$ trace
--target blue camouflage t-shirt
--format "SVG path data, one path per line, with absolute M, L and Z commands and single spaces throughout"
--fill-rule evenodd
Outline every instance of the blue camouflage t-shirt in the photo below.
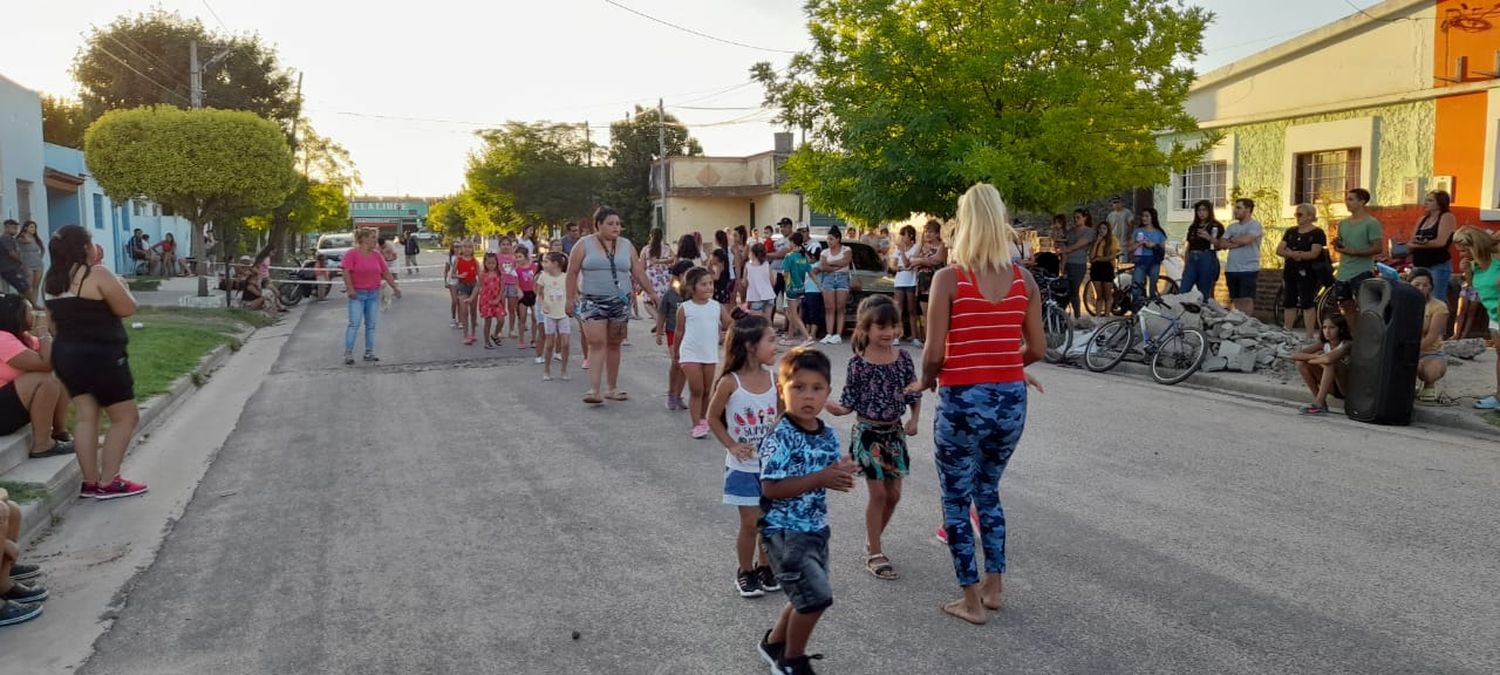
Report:
M 840 445 L 836 431 L 819 420 L 817 430 L 812 432 L 804 430 L 788 417 L 783 417 L 771 433 L 764 438 L 760 446 L 761 470 L 760 478 L 764 481 L 780 480 L 814 474 L 840 461 Z M 769 499 L 762 496 L 761 507 L 764 514 L 760 522 L 762 530 L 784 530 L 802 532 L 819 532 L 827 527 L 827 513 L 826 490 L 820 488 L 787 499 Z

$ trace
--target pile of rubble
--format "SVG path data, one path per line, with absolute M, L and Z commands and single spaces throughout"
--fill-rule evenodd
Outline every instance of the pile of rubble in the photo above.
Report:
M 1201 329 L 1209 343 L 1209 352 L 1201 368 L 1205 373 L 1228 370 L 1249 373 L 1259 369 L 1288 370 L 1293 368 L 1292 354 L 1307 343 L 1303 335 L 1290 332 L 1278 326 L 1267 324 L 1236 310 L 1226 309 L 1211 299 L 1205 303 L 1197 291 L 1182 294 L 1162 296 L 1162 300 L 1170 307 L 1163 313 L 1176 314 L 1181 313 L 1185 304 L 1197 305 L 1201 311 L 1182 313 L 1184 326 Z

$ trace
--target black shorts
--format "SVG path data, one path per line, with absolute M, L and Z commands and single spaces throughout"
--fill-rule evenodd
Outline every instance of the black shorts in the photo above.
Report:
M 23 270 L 19 268 L 16 269 L 0 271 L 0 277 L 20 294 L 27 294 L 30 290 L 29 282 Z
M 14 381 L 0 388 L 0 435 L 9 435 L 25 427 L 30 421 L 29 413 L 20 399 Z
M 71 396 L 92 395 L 101 407 L 105 407 L 134 399 L 133 380 L 125 345 L 119 344 L 59 341 L 54 343 L 52 354 L 55 372 Z
M 536 302 L 536 295 L 534 291 L 524 291 L 519 300 L 519 305 L 530 308 L 535 306 Z
M 1365 281 L 1371 279 L 1375 276 L 1373 272 L 1363 272 L 1346 281 L 1334 281 L 1334 292 L 1337 300 L 1341 302 L 1356 300 L 1359 286 Z
M 1225 272 L 1225 280 L 1231 300 L 1238 299 L 1255 298 L 1259 271 L 1248 271 L 1246 272 Z
M 779 272 L 774 275 L 773 290 L 777 296 L 781 296 L 785 294 L 786 284 L 785 275 Z
M 1289 267 L 1283 272 L 1283 305 L 1285 309 L 1309 310 L 1315 307 L 1317 294 L 1321 289 L 1321 285 L 1315 272 L 1309 269 L 1293 269 Z
M 810 614 L 822 611 L 831 606 L 833 601 L 828 572 L 828 548 L 830 532 L 826 527 L 818 532 L 805 532 L 785 530 L 762 531 L 763 541 L 773 569 L 790 604 L 799 614 Z
M 1089 273 L 1089 281 L 1100 283 L 1113 283 L 1115 280 L 1115 271 L 1113 261 L 1095 261 L 1090 264 Z

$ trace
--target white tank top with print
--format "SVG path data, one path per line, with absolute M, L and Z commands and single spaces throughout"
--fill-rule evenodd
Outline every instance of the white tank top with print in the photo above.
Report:
M 736 373 L 730 373 L 735 380 L 736 388 L 729 398 L 724 411 L 728 434 L 734 441 L 758 448 L 761 440 L 770 433 L 777 421 L 777 390 L 773 379 L 771 386 L 763 392 L 752 392 L 747 389 Z M 725 466 L 736 471 L 759 473 L 760 465 L 758 456 L 748 461 L 740 460 L 731 453 L 726 452 Z

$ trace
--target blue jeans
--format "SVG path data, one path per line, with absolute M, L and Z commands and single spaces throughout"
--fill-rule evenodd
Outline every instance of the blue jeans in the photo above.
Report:
M 947 387 L 941 387 L 934 422 L 935 458 L 940 480 L 945 529 L 959 585 L 968 586 L 979 581 L 975 553 L 974 533 L 971 527 L 969 514 L 971 503 L 977 511 L 987 573 L 1005 572 L 1005 542 L 1006 524 L 999 493 L 999 483 L 1005 468 L 1021 437 L 1026 418 L 1027 392 L 1024 381 Z
M 1185 293 L 1197 287 L 1202 297 L 1206 300 L 1214 297 L 1214 288 L 1217 283 L 1220 272 L 1220 262 L 1214 251 L 1190 251 L 1186 259 L 1181 284 L 1181 292 Z
M 1445 303 L 1448 303 L 1448 289 L 1453 272 L 1452 260 L 1448 260 L 1427 268 L 1432 275 L 1433 287 L 1432 298 Z
M 1143 290 L 1146 297 L 1153 298 L 1158 297 L 1157 280 L 1162 263 L 1149 259 L 1136 259 L 1132 274 L 1136 294 Z M 1134 300 L 1140 301 L 1139 297 Z
M 364 323 L 365 343 L 365 353 L 372 353 L 374 349 L 374 343 L 380 300 L 380 293 L 378 289 L 356 291 L 356 298 L 347 300 L 348 322 L 345 339 L 345 353 L 352 353 L 362 318 Z

